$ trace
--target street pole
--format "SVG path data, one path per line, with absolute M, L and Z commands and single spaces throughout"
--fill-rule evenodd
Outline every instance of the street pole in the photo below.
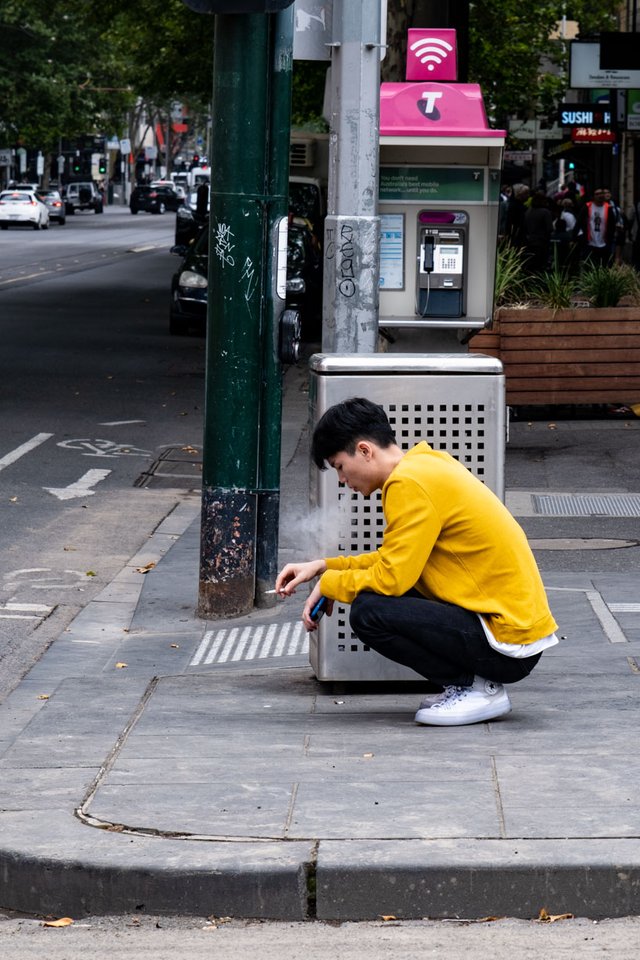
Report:
M 261 334 L 264 318 L 264 263 L 268 234 L 265 193 L 269 135 L 268 96 L 270 17 L 257 14 L 217 14 L 215 26 L 213 104 L 216 132 L 212 147 L 207 328 L 203 486 L 198 616 L 208 619 L 241 615 L 253 608 L 255 588 L 255 547 L 258 504 L 258 462 L 262 356 Z
M 328 215 L 325 221 L 325 253 L 323 295 L 323 327 L 322 350 L 329 353 L 359 353 L 376 352 L 378 335 L 380 221 L 378 216 L 380 47 L 380 0 L 362 0 L 356 4 L 348 0 L 334 0 L 331 72 L 331 104 Z
M 260 410 L 258 506 L 256 540 L 256 607 L 273 606 L 277 601 L 274 595 L 266 592 L 272 589 L 277 573 L 280 494 L 280 466 L 282 399 L 282 375 L 279 357 L 279 332 L 281 317 L 285 306 L 286 280 L 286 244 L 283 250 L 279 243 L 279 236 L 285 236 L 288 214 L 288 184 L 291 116 L 291 93 L 294 10 L 293 6 L 269 17 L 272 24 L 270 55 L 269 142 L 267 189 L 269 200 L 267 219 L 269 242 L 265 257 L 267 264 L 265 325 L 262 340 L 262 394 Z M 279 269 L 282 289 L 278 292 Z

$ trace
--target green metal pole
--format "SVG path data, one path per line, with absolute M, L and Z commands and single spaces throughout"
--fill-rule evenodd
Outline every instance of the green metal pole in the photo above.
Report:
M 256 571 L 256 606 L 270 606 L 277 602 L 275 597 L 266 593 L 273 585 L 278 570 L 278 538 L 280 495 L 280 465 L 282 398 L 282 374 L 278 351 L 280 319 L 285 305 L 284 289 L 278 290 L 278 270 L 281 286 L 286 284 L 286 244 L 279 243 L 279 237 L 285 237 L 288 214 L 288 195 L 294 14 L 293 6 L 269 18 L 272 22 L 270 90 L 270 121 L 268 183 L 268 228 L 270 249 L 267 253 L 266 307 L 263 340 L 263 377 L 260 425 Z
M 263 254 L 267 237 L 265 193 L 267 163 L 268 125 L 269 19 L 266 15 L 218 14 L 215 25 L 213 111 L 215 128 L 211 161 L 211 182 L 203 486 L 198 615 L 206 619 L 234 616 L 250 611 L 254 603 L 259 429 L 263 310 Z

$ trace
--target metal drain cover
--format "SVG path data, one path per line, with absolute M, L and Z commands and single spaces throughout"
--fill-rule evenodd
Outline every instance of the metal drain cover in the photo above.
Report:
M 189 445 L 181 447 L 167 447 L 150 467 L 139 476 L 133 484 L 137 487 L 147 487 L 182 488 L 193 489 L 201 487 L 202 481 L 202 448 Z
M 532 494 L 532 501 L 536 514 L 547 516 L 568 517 L 603 517 L 634 518 L 640 517 L 640 494 Z

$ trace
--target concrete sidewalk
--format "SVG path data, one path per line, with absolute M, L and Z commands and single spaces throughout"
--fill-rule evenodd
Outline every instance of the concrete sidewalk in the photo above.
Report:
M 412 723 L 420 688 L 319 684 L 309 668 L 297 599 L 231 622 L 203 622 L 194 617 L 198 575 L 199 497 L 188 494 L 112 584 L 77 617 L 0 709 L 0 906 L 24 911 L 62 915 L 136 912 L 304 919 L 311 918 L 538 916 L 539 910 L 598 917 L 640 914 L 640 844 L 638 798 L 640 763 L 634 744 L 640 680 L 639 520 L 638 423 L 539 424 L 513 423 L 507 457 L 507 498 L 534 544 L 564 642 L 546 653 L 531 677 L 510 689 L 514 712 L 500 721 L 459 728 L 424 728 Z M 299 370 L 288 373 L 283 428 L 283 560 L 304 549 L 286 520 L 307 497 L 306 376 Z M 540 496 L 550 493 L 577 501 L 591 490 L 617 515 L 583 516 L 540 514 Z M 559 458 L 567 469 L 560 478 L 553 471 Z M 620 517 L 622 496 L 631 513 Z

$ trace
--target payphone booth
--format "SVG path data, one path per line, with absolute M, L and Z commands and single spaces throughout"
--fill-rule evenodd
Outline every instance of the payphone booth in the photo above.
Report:
M 479 86 L 475 85 L 424 81 L 382 84 L 380 107 L 380 167 L 379 210 L 381 222 L 379 327 L 389 331 L 390 352 L 465 352 L 469 331 L 483 328 L 492 316 L 502 155 L 506 132 L 489 128 Z

